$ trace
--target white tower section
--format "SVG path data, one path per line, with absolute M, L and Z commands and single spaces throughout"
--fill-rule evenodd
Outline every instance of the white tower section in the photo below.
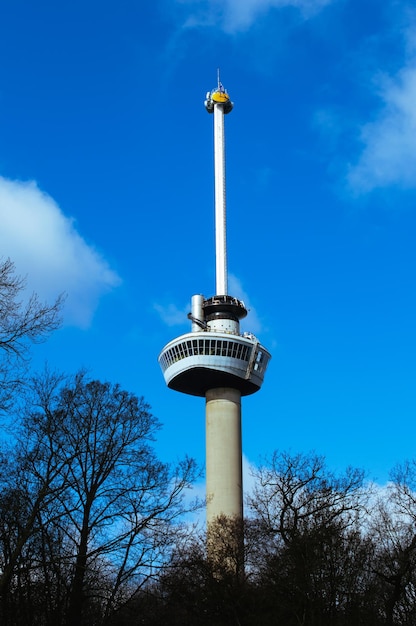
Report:
M 228 295 L 227 258 L 226 223 L 226 195 L 225 172 L 225 149 L 224 126 L 224 111 L 223 106 L 214 106 L 214 169 L 215 191 L 215 228 L 216 250 L 216 294 Z
M 207 515 L 208 529 L 218 516 L 224 515 L 232 519 L 242 519 L 243 513 L 241 417 L 241 397 L 254 393 L 260 389 L 271 356 L 254 335 L 240 332 L 240 320 L 248 314 L 243 302 L 228 294 L 227 279 L 226 222 L 225 154 L 224 116 L 232 110 L 233 104 L 218 78 L 218 86 L 206 95 L 205 106 L 208 112 L 214 114 L 214 153 L 216 272 L 216 295 L 206 298 L 202 295 L 193 295 L 192 308 L 188 316 L 192 323 L 191 331 L 169 342 L 158 357 L 166 383 L 170 388 L 187 394 L 206 397 L 206 459 Z

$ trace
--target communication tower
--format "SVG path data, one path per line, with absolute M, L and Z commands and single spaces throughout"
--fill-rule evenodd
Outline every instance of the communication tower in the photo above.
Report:
M 241 422 L 241 397 L 252 394 L 260 389 L 271 355 L 252 333 L 240 334 L 240 320 L 248 315 L 244 302 L 228 294 L 226 235 L 226 200 L 224 116 L 232 111 L 233 105 L 227 92 L 221 83 L 218 72 L 218 85 L 206 95 L 205 109 L 213 115 L 214 127 L 215 234 L 216 272 L 216 295 L 206 298 L 202 295 L 194 295 L 192 299 L 191 312 L 187 315 L 191 322 L 191 331 L 172 340 L 164 347 L 159 356 L 159 361 L 167 386 L 175 391 L 206 398 L 206 471 L 207 527 L 221 515 L 241 521 L 243 514 L 242 455 Z

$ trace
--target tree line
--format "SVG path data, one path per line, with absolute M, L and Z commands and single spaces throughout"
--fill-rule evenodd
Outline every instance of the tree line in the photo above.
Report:
M 139 593 L 125 609 L 143 610 L 143 616 L 151 606 L 151 615 L 139 620 L 125 611 L 126 620 L 113 624 L 174 624 L 318 626 L 414 626 L 416 620 L 416 463 L 409 462 L 395 468 L 391 482 L 385 489 L 369 484 L 361 471 L 349 469 L 340 476 L 329 471 L 323 458 L 313 454 L 299 455 L 276 452 L 263 466 L 255 470 L 255 487 L 246 504 L 247 517 L 244 522 L 245 550 L 245 566 L 243 575 L 229 564 L 235 540 L 227 544 L 227 526 L 233 536 L 233 525 L 240 522 L 227 519 L 217 519 L 217 536 L 223 551 L 216 563 L 210 563 L 205 556 L 203 537 L 173 554 L 156 583 Z
M 44 338 L 59 325 L 61 299 L 49 306 L 32 297 L 23 305 L 19 298 L 22 285 L 9 261 L 0 266 L 0 387 L 5 434 L 1 442 L 0 467 L 0 624 L 7 626 L 129 626 L 169 624 L 173 625 L 396 626 L 416 625 L 416 462 L 409 461 L 393 469 L 390 483 L 382 489 L 367 482 L 363 471 L 350 468 L 338 475 L 328 470 L 323 458 L 315 454 L 292 454 L 277 452 L 254 471 L 254 487 L 247 499 L 245 522 L 220 517 L 210 530 L 210 539 L 217 542 L 215 562 L 207 558 L 205 530 L 192 523 L 192 515 L 203 503 L 189 499 L 189 488 L 200 475 L 194 460 L 186 458 L 173 467 L 158 459 L 153 446 L 160 424 L 144 400 L 112 383 L 91 379 L 84 370 L 70 376 L 47 370 L 30 377 L 27 367 L 31 344 Z M 237 568 L 234 537 L 238 524 L 244 524 L 244 568 Z

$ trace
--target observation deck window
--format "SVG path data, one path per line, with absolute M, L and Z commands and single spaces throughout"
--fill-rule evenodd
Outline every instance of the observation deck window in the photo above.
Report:
M 186 340 L 175 345 L 164 352 L 160 357 L 160 363 L 163 371 L 176 362 L 186 358 L 200 355 L 205 356 L 217 356 L 235 359 L 249 362 L 252 351 L 254 347 L 238 341 L 206 338 L 198 339 Z M 255 370 L 261 372 L 264 367 L 265 356 L 263 351 L 259 351 L 256 357 L 254 365 Z
M 265 354 L 263 350 L 258 350 L 258 352 L 256 356 L 253 369 L 259 373 L 261 373 L 264 371 L 267 359 Z

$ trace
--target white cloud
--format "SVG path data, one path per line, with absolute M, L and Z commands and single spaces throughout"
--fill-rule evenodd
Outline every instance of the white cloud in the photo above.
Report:
M 187 314 L 189 313 L 190 309 L 190 305 L 188 305 L 182 309 L 178 308 L 175 304 L 171 303 L 165 306 L 155 303 L 153 307 L 160 317 L 164 323 L 168 326 L 175 326 L 182 325 L 187 322 L 190 324 L 187 318 Z
M 248 311 L 248 316 L 242 322 L 244 329 L 251 332 L 256 335 L 262 331 L 262 325 L 257 313 L 253 306 L 252 306 L 248 295 L 243 288 L 240 280 L 234 274 L 229 274 L 228 280 L 229 284 L 229 288 L 228 290 L 231 295 L 243 301 Z
M 396 185 L 406 188 L 416 187 L 416 69 L 413 64 L 408 63 L 394 78 L 384 77 L 380 80 L 380 94 L 383 104 L 382 108 L 377 119 L 363 126 L 361 132 L 361 139 L 364 145 L 363 149 L 357 163 L 350 167 L 348 181 L 352 190 L 357 193 L 363 193 L 379 188 Z
M 252 462 L 243 454 L 242 459 L 243 483 L 244 498 L 246 499 L 253 496 L 255 487 L 257 482 L 256 477 L 255 478 L 257 468 L 256 464 Z M 248 506 L 246 510 L 246 515 L 248 515 Z
M 29 291 L 36 291 L 40 298 L 52 302 L 62 291 L 67 294 L 64 312 L 64 323 L 86 328 L 90 323 L 94 312 L 102 295 L 120 283 L 120 279 L 100 254 L 83 239 L 76 229 L 73 220 L 65 216 L 54 200 L 38 188 L 35 182 L 12 181 L 0 176 L 0 249 L 2 258 L 10 257 L 15 264 L 17 273 L 27 278 L 27 283 Z
M 243 288 L 240 280 L 234 274 L 228 274 L 228 290 L 229 294 L 243 301 L 248 311 L 248 317 L 241 322 L 246 328 L 242 329 L 257 334 L 262 331 L 262 325 L 255 309 L 251 306 L 249 297 Z M 184 307 L 180 308 L 174 303 L 170 303 L 166 305 L 155 303 L 153 306 L 154 310 L 158 313 L 162 321 L 168 326 L 178 326 L 188 323 L 190 332 L 190 323 L 187 316 L 191 309 L 190 303 Z
M 265 14 L 271 9 L 292 7 L 298 9 L 306 19 L 335 0 L 179 0 L 180 4 L 185 4 L 191 6 L 192 10 L 185 24 L 189 28 L 200 26 L 218 26 L 228 33 L 234 33 L 248 30 L 258 18 Z

